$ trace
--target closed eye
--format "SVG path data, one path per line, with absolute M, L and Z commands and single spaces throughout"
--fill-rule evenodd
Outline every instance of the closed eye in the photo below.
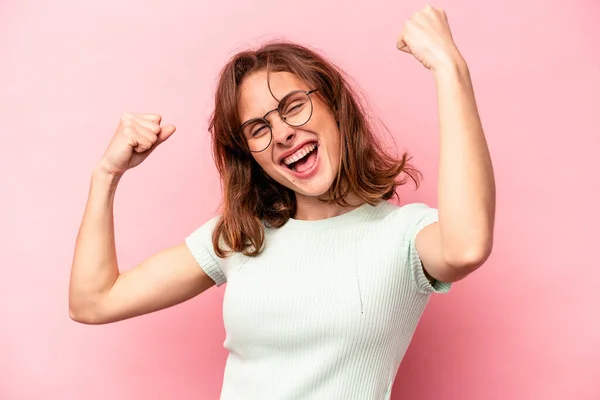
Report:
M 253 138 L 259 137 L 267 133 L 268 131 L 268 127 L 265 125 L 260 125 L 253 129 L 250 136 Z
M 306 103 L 299 103 L 297 102 L 296 104 L 286 109 L 285 116 L 288 117 L 292 116 L 298 113 L 304 108 L 305 104 Z

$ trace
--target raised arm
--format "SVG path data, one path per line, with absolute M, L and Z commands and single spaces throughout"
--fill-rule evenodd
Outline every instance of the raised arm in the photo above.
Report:
M 113 322 L 152 312 L 180 303 L 201 293 L 215 284 L 200 267 L 184 243 L 160 251 L 126 272 L 120 274 L 115 247 L 113 208 L 115 193 L 121 177 L 126 170 L 140 164 L 156 146 L 168 138 L 176 129 L 172 126 L 160 127 L 160 115 L 127 115 L 122 118 L 116 133 L 104 156 L 92 175 L 88 200 L 77 238 L 72 265 L 69 290 L 69 314 L 73 320 L 88 324 L 100 324 Z
M 477 107 L 469 70 L 452 37 L 445 12 L 429 6 L 411 16 L 398 40 L 398 49 L 411 54 L 432 72 L 437 90 L 440 133 L 440 151 L 438 195 L 439 223 L 424 227 L 416 236 L 416 247 L 426 273 L 431 277 L 444 282 L 452 282 L 463 278 L 478 268 L 486 261 L 492 250 L 495 212 L 495 183 L 492 163 Z

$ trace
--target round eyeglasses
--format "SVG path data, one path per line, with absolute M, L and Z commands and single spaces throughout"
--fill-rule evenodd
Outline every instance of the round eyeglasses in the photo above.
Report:
M 243 137 L 248 150 L 251 152 L 261 152 L 265 150 L 270 146 L 273 136 L 271 123 L 266 119 L 268 115 L 275 111 L 277 111 L 281 119 L 290 126 L 297 127 L 304 125 L 310 120 L 313 112 L 313 104 L 310 95 L 318 90 L 317 89 L 308 91 L 298 90 L 290 92 L 284 97 L 280 101 L 277 108 L 269 111 L 261 118 L 255 118 L 244 122 L 240 128 L 240 133 Z

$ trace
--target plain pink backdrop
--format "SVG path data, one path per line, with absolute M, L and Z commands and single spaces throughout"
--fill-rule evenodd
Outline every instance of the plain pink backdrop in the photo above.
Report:
M 285 37 L 317 48 L 348 71 L 367 95 L 371 105 L 393 133 L 400 150 L 408 149 L 426 177 L 421 190 L 402 189 L 403 202 L 423 201 L 436 206 L 438 138 L 434 84 L 428 72 L 411 57 L 395 49 L 395 38 L 408 16 L 426 4 L 416 0 L 352 2 L 335 0 L 275 1 L 74 1 L 3 1 L 0 6 L 0 235 L 2 274 L 0 296 L 0 399 L 218 399 L 226 357 L 221 312 L 223 289 L 214 288 L 195 299 L 174 308 L 121 323 L 91 327 L 74 323 L 68 318 L 67 287 L 74 242 L 86 200 L 90 176 L 123 112 L 159 112 L 179 130 L 140 167 L 126 174 L 116 198 L 117 247 L 121 268 L 129 268 L 157 250 L 179 242 L 216 211 L 220 198 L 220 184 L 212 162 L 207 124 L 217 72 L 234 50 L 275 37 Z M 600 181 L 598 174 L 600 93 L 600 5 L 596 0 L 526 1 L 445 0 L 433 5 L 447 9 L 454 36 L 470 67 L 496 171 L 498 198 L 494 254 L 480 271 L 455 286 L 449 295 L 433 297 L 398 374 L 392 398 L 397 399 L 600 399 L 600 314 L 598 244 Z

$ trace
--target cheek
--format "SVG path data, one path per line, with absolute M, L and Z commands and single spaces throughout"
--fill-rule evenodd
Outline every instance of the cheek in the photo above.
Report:
M 265 171 L 269 175 L 273 177 L 274 174 L 277 174 L 277 166 L 273 163 L 271 154 L 266 152 L 254 154 L 254 158 L 259 167 Z
M 332 125 L 330 124 L 326 132 L 323 136 L 323 140 L 326 144 L 329 156 L 335 158 L 339 157 L 340 152 L 341 140 L 341 134 L 336 124 Z

